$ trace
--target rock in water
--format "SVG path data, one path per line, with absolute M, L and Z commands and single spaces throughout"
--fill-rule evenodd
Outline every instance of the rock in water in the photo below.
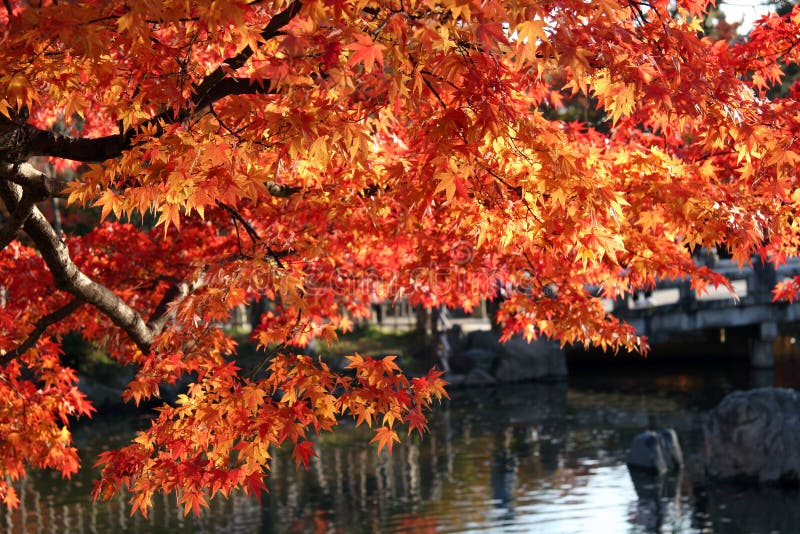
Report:
M 705 426 L 704 457 L 707 475 L 717 479 L 761 484 L 766 483 L 785 483 L 796 485 L 800 482 L 800 396 L 795 390 L 769 387 L 729 394 L 710 414 Z
M 649 431 L 643 432 L 634 437 L 628 456 L 627 461 L 629 468 L 652 472 L 659 475 L 677 472 L 683 465 L 683 457 L 676 433 L 671 429 L 665 429 L 658 431 Z
M 677 472 L 683 467 L 684 463 L 682 450 L 678 438 L 677 434 L 674 429 L 663 429 L 658 432 L 661 439 L 665 459 L 669 472 Z

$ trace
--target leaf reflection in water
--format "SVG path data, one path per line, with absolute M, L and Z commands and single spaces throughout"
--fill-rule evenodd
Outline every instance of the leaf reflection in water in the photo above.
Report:
M 392 455 L 375 453 L 370 430 L 350 428 L 319 438 L 308 470 L 297 470 L 288 450 L 275 455 L 268 485 L 271 492 L 262 496 L 262 503 L 238 494 L 215 500 L 199 518 L 185 518 L 173 499 L 159 498 L 151 517 L 131 516 L 123 498 L 93 505 L 87 493 L 96 474 L 88 467 L 70 482 L 37 472 L 19 483 L 22 504 L 16 512 L 0 512 L 0 527 L 9 533 L 52 532 L 178 533 L 183 532 L 341 533 L 526 532 L 730 532 L 736 524 L 746 531 L 790 532 L 800 521 L 800 495 L 774 489 L 745 491 L 706 485 L 697 467 L 703 415 L 714 400 L 701 398 L 705 389 L 719 395 L 722 388 L 697 380 L 683 380 L 678 391 L 654 391 L 654 382 L 639 377 L 636 388 L 604 378 L 605 388 L 598 388 L 599 381 L 525 385 L 454 392 L 454 399 L 435 412 L 430 422 L 430 434 L 421 439 L 415 435 L 396 445 Z M 688 467 L 683 476 L 667 480 L 632 479 L 624 463 L 632 437 L 643 429 L 675 427 L 687 455 Z M 85 458 L 126 439 L 136 421 L 114 421 L 115 426 L 86 426 L 79 435 Z

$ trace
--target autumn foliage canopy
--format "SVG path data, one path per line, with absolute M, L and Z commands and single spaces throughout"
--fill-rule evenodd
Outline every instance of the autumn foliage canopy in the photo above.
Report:
M 800 8 L 762 18 L 746 36 L 729 39 L 703 33 L 709 1 L 459 0 L 84 0 L 4 0 L 0 13 L 0 195 L 4 216 L 0 233 L 0 499 L 15 506 L 13 482 L 30 468 L 52 468 L 68 476 L 79 467 L 69 428 L 74 418 L 93 412 L 63 356 L 62 337 L 75 332 L 136 372 L 123 397 L 132 403 L 158 402 L 160 385 L 186 381 L 176 402 L 166 403 L 127 447 L 103 453 L 96 496 L 107 498 L 122 487 L 131 492 L 133 508 L 146 513 L 155 491 L 175 492 L 187 510 L 198 510 L 216 493 L 262 490 L 273 447 L 285 443 L 301 465 L 314 455 L 313 433 L 333 429 L 343 415 L 375 427 L 377 447 L 390 449 L 406 429 L 425 431 L 425 410 L 445 393 L 439 372 L 408 379 L 391 358 L 376 360 L 353 355 L 344 374 L 292 349 L 315 339 L 330 340 L 381 300 L 403 298 L 424 306 L 472 307 L 503 292 L 499 315 L 508 335 L 540 336 L 613 349 L 641 349 L 644 343 L 629 326 L 606 313 L 601 298 L 619 298 L 660 278 L 690 277 L 695 290 L 727 281 L 691 260 L 693 249 L 724 244 L 736 259 L 747 263 L 754 253 L 779 264 L 800 247 L 800 84 L 784 84 L 784 70 L 800 60 Z M 265 354 L 259 366 L 237 363 L 235 344 L 222 327 L 237 307 L 264 298 L 272 304 L 252 335 Z M 53 197 L 78 221 L 54 224 Z M 569 113 L 579 105 L 596 120 Z M 789 296 L 790 284 L 777 288 L 778 296 Z

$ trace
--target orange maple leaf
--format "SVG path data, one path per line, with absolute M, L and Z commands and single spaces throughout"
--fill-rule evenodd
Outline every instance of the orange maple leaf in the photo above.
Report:
M 396 432 L 387 426 L 382 426 L 376 430 L 376 434 L 369 443 L 378 442 L 378 454 L 385 446 L 391 455 L 394 442 L 399 442 L 400 440 Z
M 348 66 L 354 66 L 363 62 L 365 72 L 371 72 L 376 62 L 382 68 L 384 63 L 383 51 L 387 48 L 384 45 L 374 42 L 370 36 L 366 34 L 355 34 L 356 42 L 343 47 L 354 52 L 349 57 Z

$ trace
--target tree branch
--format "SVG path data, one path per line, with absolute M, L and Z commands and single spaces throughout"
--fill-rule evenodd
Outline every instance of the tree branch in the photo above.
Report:
M 34 328 L 22 343 L 12 350 L 0 355 L 0 366 L 4 366 L 13 360 L 26 352 L 34 346 L 38 340 L 44 333 L 48 327 L 66 318 L 78 309 L 85 303 L 81 299 L 75 298 L 60 308 L 40 318 L 35 324 Z
M 257 232 L 248 221 L 245 220 L 237 210 L 225 203 L 217 200 L 217 205 L 221 207 L 230 213 L 234 219 L 240 222 L 244 227 L 248 235 L 253 243 L 258 243 L 261 239 Z
M 75 138 L 50 131 L 42 130 L 26 124 L 25 128 L 27 132 L 27 156 L 50 156 L 84 162 L 100 162 L 117 157 L 126 149 L 131 148 L 131 141 L 135 133 L 133 129 L 129 129 L 125 134 L 107 136 L 96 138 Z
M 270 194 L 275 197 L 286 198 L 290 196 L 295 193 L 301 189 L 300 187 L 285 185 L 270 180 L 265 184 Z
M 203 96 L 210 93 L 215 86 L 224 78 L 227 72 L 235 70 L 243 66 L 246 62 L 254 53 L 253 49 L 247 46 L 235 56 L 228 59 L 205 78 L 197 87 L 196 95 Z M 267 41 L 280 34 L 282 28 L 288 24 L 299 12 L 302 7 L 302 2 L 295 0 L 283 11 L 275 15 L 261 33 L 262 38 Z
M 148 328 L 154 333 L 160 333 L 173 314 L 169 313 L 171 304 L 178 299 L 186 296 L 189 291 L 187 285 L 176 278 L 170 276 L 169 278 L 173 283 L 167 290 L 159 303 L 154 310 L 147 322 Z
M 37 169 L 28 163 L 21 163 L 15 167 L 7 165 L 0 169 L 0 178 L 6 179 L 23 187 L 23 189 L 31 195 L 35 202 L 39 202 L 52 197 L 63 197 L 67 196 L 63 192 L 67 184 L 65 180 L 56 179 Z
M 23 187 L 23 193 L 16 207 L 6 206 L 10 215 L 5 225 L 0 231 L 0 250 L 2 250 L 14 240 L 31 214 L 35 203 L 45 199 L 53 189 L 52 185 L 45 174 L 40 172 L 29 164 L 14 165 L 10 164 L 0 164 L 0 178 L 16 182 L 29 187 Z
M 117 157 L 126 149 L 131 148 L 131 143 L 137 131 L 148 126 L 156 126 L 160 135 L 164 125 L 185 121 L 198 111 L 227 96 L 247 94 L 262 94 L 274 92 L 270 86 L 269 79 L 256 82 L 246 78 L 226 78 L 226 74 L 239 68 L 253 55 L 254 51 L 248 46 L 218 67 L 193 88 L 193 96 L 189 104 L 176 114 L 171 107 L 160 113 L 120 134 L 96 138 L 75 138 L 39 129 L 27 124 L 23 126 L 22 138 L 25 145 L 23 157 L 17 159 L 22 162 L 30 156 L 49 156 L 85 162 L 98 162 Z M 302 2 L 296 0 L 283 11 L 275 15 L 261 33 L 263 39 L 268 40 L 280 34 L 283 27 L 287 25 L 302 7 Z
M 25 156 L 49 156 L 85 162 L 100 162 L 117 157 L 125 150 L 130 148 L 137 131 L 147 127 L 155 126 L 159 135 L 163 132 L 164 125 L 185 121 L 218 100 L 228 96 L 250 94 L 266 94 L 273 93 L 269 80 L 255 82 L 245 78 L 227 78 L 220 81 L 203 94 L 196 93 L 188 105 L 176 114 L 171 108 L 129 129 L 121 135 L 114 135 L 95 138 L 76 138 L 49 131 L 42 130 L 30 125 L 24 125 Z
M 0 245 L 7 246 L 22 228 L 35 244 L 52 275 L 56 287 L 77 297 L 69 305 L 40 319 L 30 337 L 10 353 L 0 356 L 0 362 L 6 362 L 32 347 L 48 326 L 66 316 L 84 302 L 91 304 L 124 330 L 142 352 L 149 353 L 155 335 L 163 329 L 169 318 L 170 303 L 188 291 L 185 285 L 177 283 L 167 291 L 148 321 L 110 289 L 86 276 L 71 259 L 68 248 L 34 203 L 62 192 L 64 183 L 51 179 L 26 162 L 30 156 L 49 156 L 88 162 L 97 162 L 116 157 L 131 146 L 133 138 L 142 127 L 156 125 L 160 135 L 164 125 L 183 121 L 220 99 L 232 95 L 268 93 L 272 91 L 268 80 L 256 82 L 248 79 L 227 77 L 229 73 L 243 66 L 255 51 L 248 47 L 226 61 L 194 87 L 193 96 L 187 106 L 176 113 L 170 108 L 117 135 L 94 138 L 75 138 L 39 129 L 27 123 L 27 109 L 10 119 L 0 117 L 0 196 L 11 215 L 7 224 L 0 231 Z M 303 3 L 297 0 L 270 20 L 260 35 L 266 40 L 273 38 L 299 13 Z M 277 196 L 288 196 L 298 189 L 270 182 L 268 191 Z
M 20 231 L 30 215 L 33 207 L 35 203 L 29 194 L 24 192 L 16 208 L 11 211 L 10 215 L 2 229 L 0 229 L 0 251 L 6 248 L 16 237 L 18 232 Z
M 149 353 L 154 335 L 139 313 L 132 308 L 110 289 L 96 282 L 84 274 L 71 260 L 67 246 L 59 237 L 40 211 L 34 206 L 24 226 L 25 231 L 35 244 L 52 275 L 56 287 L 72 294 L 84 301 L 91 304 L 111 319 L 113 323 L 125 331 L 143 353 Z M 16 209 L 21 201 L 21 187 L 0 179 L 0 197 L 11 209 Z

